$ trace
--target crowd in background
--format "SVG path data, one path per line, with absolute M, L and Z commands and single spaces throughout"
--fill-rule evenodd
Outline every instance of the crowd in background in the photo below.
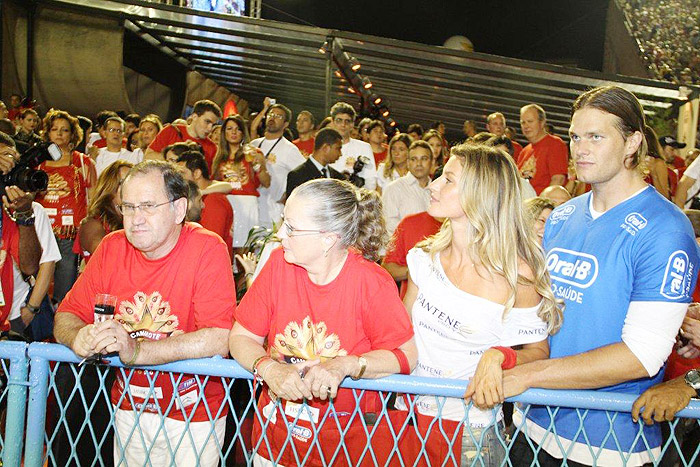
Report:
M 700 84 L 700 57 L 697 52 L 700 47 L 700 2 L 696 0 L 622 0 L 622 5 L 632 27 L 632 33 L 641 48 L 641 55 L 654 76 L 660 79 L 680 84 Z

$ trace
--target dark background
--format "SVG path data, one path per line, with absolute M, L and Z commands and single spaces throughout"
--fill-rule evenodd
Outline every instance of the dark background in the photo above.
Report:
M 400 1 L 362 0 L 263 0 L 262 18 L 342 30 L 441 46 L 448 37 L 460 34 L 470 39 L 476 52 L 578 67 L 598 71 L 602 70 L 605 23 L 608 0 L 526 0 L 456 1 L 404 0 Z

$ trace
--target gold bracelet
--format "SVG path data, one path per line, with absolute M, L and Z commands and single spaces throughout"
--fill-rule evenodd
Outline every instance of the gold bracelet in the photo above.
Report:
M 126 366 L 130 366 L 134 365 L 139 353 L 141 344 L 140 340 L 136 339 L 136 343 L 134 353 L 132 357 L 129 361 L 130 362 L 125 363 Z

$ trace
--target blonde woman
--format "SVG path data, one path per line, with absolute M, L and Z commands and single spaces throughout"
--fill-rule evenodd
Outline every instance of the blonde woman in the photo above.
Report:
M 556 331 L 561 324 L 562 313 L 553 296 L 543 254 L 524 211 L 518 172 L 514 163 L 504 152 L 491 147 L 466 143 L 454 148 L 441 176 L 430 184 L 431 201 L 428 213 L 435 217 L 448 218 L 437 235 L 419 244 L 408 253 L 409 280 L 404 303 L 412 318 L 419 355 L 414 375 L 471 380 L 463 399 L 449 399 L 443 402 L 434 397 L 418 396 L 408 404 L 415 405 L 420 423 L 421 416 L 439 417 L 443 426 L 461 432 L 461 450 L 452 454 L 462 457 L 466 451 L 481 451 L 481 458 L 486 465 L 499 465 L 504 456 L 502 411 L 489 409 L 503 403 L 502 371 L 516 365 L 549 357 L 547 335 Z M 427 448 L 431 459 L 450 454 L 446 443 L 431 442 Z M 396 405 L 406 409 L 406 402 L 402 400 Z
M 387 154 L 387 158 L 377 167 L 377 191 L 381 192 L 386 185 L 408 173 L 408 167 L 407 163 L 408 157 L 408 150 L 412 142 L 411 137 L 404 133 L 397 133 L 390 141 Z

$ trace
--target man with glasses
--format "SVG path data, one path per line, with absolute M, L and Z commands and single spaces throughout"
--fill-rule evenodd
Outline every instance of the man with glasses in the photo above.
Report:
M 135 154 L 122 147 L 122 141 L 125 129 L 125 123 L 120 117 L 109 117 L 104 124 L 105 130 L 106 147 L 100 149 L 95 161 L 96 171 L 97 177 L 105 169 L 114 162 L 118 160 L 124 160 L 136 164 L 140 162 Z
M 365 166 L 356 174 L 365 181 L 363 187 L 372 190 L 376 188 L 377 173 L 372 148 L 369 143 L 351 138 L 351 133 L 353 129 L 356 113 L 354 109 L 351 105 L 344 102 L 338 102 L 332 106 L 330 111 L 331 121 L 331 126 L 340 133 L 343 139 L 342 154 L 340 158 L 331 166 L 336 170 L 349 176 L 353 173 L 355 164 L 361 156 Z
M 145 152 L 144 159 L 163 160 L 163 156 L 162 152 L 165 147 L 177 142 L 194 141 L 200 144 L 209 168 L 211 170 L 213 160 L 217 151 L 217 145 L 208 138 L 213 129 L 215 124 L 219 121 L 222 115 L 220 107 L 215 103 L 209 100 L 201 100 L 195 103 L 191 117 L 187 125 L 177 125 L 175 124 L 167 125 L 161 130 Z
M 227 248 L 221 238 L 198 225 L 184 222 L 187 209 L 188 184 L 175 167 L 163 161 L 145 161 L 132 168 L 121 186 L 119 207 L 124 219 L 124 228 L 105 237 L 93 254 L 84 272 L 62 302 L 56 314 L 54 333 L 58 342 L 68 346 L 80 357 L 116 352 L 126 367 L 162 364 L 187 358 L 200 358 L 228 354 L 227 339 L 235 306 L 235 294 Z M 151 374 L 147 372 L 127 370 L 120 372 L 112 389 L 112 402 L 115 406 L 115 464 L 144 465 L 148 459 L 157 459 L 165 465 L 217 465 L 219 459 L 217 448 L 224 440 L 226 410 L 222 409 L 224 390 L 220 380 L 213 378 L 205 384 L 203 379 L 192 375 Z M 94 324 L 94 309 L 98 293 L 116 296 L 115 319 Z M 206 413 L 221 415 L 212 421 Z
M 251 144 L 262 151 L 266 159 L 268 171 L 271 177 L 270 188 L 259 187 L 260 199 L 258 204 L 259 208 L 259 224 L 270 227 L 281 219 L 286 188 L 287 176 L 293 169 L 305 162 L 305 158 L 294 144 L 283 136 L 291 121 L 292 113 L 290 109 L 281 104 L 274 104 L 269 107 L 266 115 L 265 136 L 252 141 Z
M 410 173 L 388 184 L 384 189 L 382 195 L 382 200 L 385 220 L 388 233 L 392 234 L 401 220 L 408 215 L 426 211 L 430 203 L 430 193 L 428 187 L 430 180 L 430 169 L 432 161 L 432 150 L 427 142 L 421 140 L 413 142 L 409 148 L 409 152 L 407 166 Z

